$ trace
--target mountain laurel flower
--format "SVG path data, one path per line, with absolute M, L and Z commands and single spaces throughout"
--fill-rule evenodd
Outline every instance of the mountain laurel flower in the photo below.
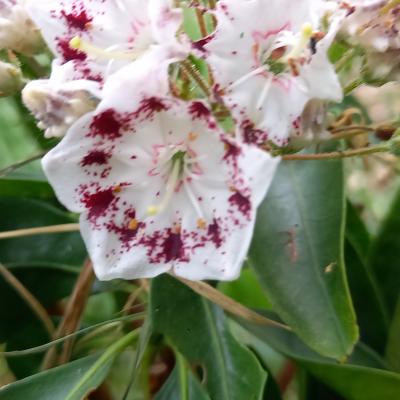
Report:
M 381 80 L 398 81 L 400 78 L 400 70 L 399 66 L 400 56 L 400 39 L 398 33 L 400 29 L 400 3 L 396 0 L 385 1 L 381 0 L 361 0 L 349 2 L 346 6 L 348 10 L 348 16 L 344 20 L 341 28 L 341 32 L 351 44 L 363 47 L 365 60 L 362 69 L 369 74 L 366 77 Z
M 60 59 L 61 63 L 72 62 L 75 68 L 75 79 L 85 79 L 103 82 L 106 77 L 123 66 L 137 59 L 155 46 L 162 46 L 169 49 L 169 56 L 173 57 L 181 55 L 184 46 L 177 40 L 177 32 L 182 22 L 181 11 L 172 6 L 172 0 L 112 0 L 92 1 L 74 0 L 70 1 L 48 0 L 28 0 L 28 10 L 32 18 L 40 28 L 46 42 L 55 55 Z
M 0 0 L 0 49 L 8 49 L 27 55 L 31 55 L 37 52 L 43 47 L 43 43 L 39 31 L 29 16 L 24 5 L 25 4 L 23 0 Z
M 18 67 L 12 64 L 0 61 L 0 97 L 10 96 L 18 92 L 21 88 L 23 84 L 23 79 L 21 71 Z
M 400 38 L 398 33 L 400 29 L 400 3 L 396 0 L 353 0 L 346 5 L 350 13 L 343 23 L 342 30 L 344 33 L 349 35 L 352 42 L 365 47 L 365 48 L 379 52 L 385 52 L 389 50 L 400 49 Z
M 256 210 L 266 193 L 279 160 L 255 146 L 249 146 L 237 141 L 219 128 L 209 108 L 202 100 L 185 101 L 169 96 L 164 78 L 149 75 L 146 63 L 133 64 L 116 73 L 107 81 L 102 100 L 96 111 L 85 115 L 73 125 L 60 143 L 43 158 L 44 170 L 60 201 L 73 212 L 81 213 L 81 231 L 97 275 L 101 279 L 152 277 L 168 271 L 192 280 L 212 279 L 231 280 L 238 276 L 252 236 Z
M 319 21 L 321 14 L 325 7 L 325 1 L 301 0 L 295 4 L 290 0 L 275 1 L 259 0 L 220 0 L 214 13 L 217 21 L 217 29 L 207 40 L 204 46 L 204 56 L 210 65 L 216 82 L 215 90 L 231 110 L 233 116 L 240 126 L 244 142 L 260 145 L 268 141 L 280 146 L 287 145 L 290 132 L 310 99 L 341 100 L 342 90 L 333 67 L 328 59 L 327 52 L 336 34 L 338 23 L 335 19 L 327 32 L 321 31 Z
M 29 82 L 24 88 L 22 92 L 22 98 L 25 105 L 39 122 L 38 123 L 39 128 L 43 129 L 47 138 L 64 136 L 68 129 L 72 125 L 81 117 L 87 113 L 94 110 L 100 100 L 101 94 L 101 88 L 97 82 L 88 80 L 72 80 L 70 76 L 74 74 L 73 64 L 69 63 L 60 66 L 54 61 L 50 79 L 42 79 Z

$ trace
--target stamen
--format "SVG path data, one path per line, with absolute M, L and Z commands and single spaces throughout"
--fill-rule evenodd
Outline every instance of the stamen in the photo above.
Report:
M 237 87 L 244 83 L 251 78 L 256 75 L 260 74 L 260 73 L 265 71 L 265 67 L 263 66 L 262 66 L 241 77 L 230 85 L 229 88 L 232 89 Z
M 132 218 L 128 225 L 128 229 L 131 230 L 135 231 L 138 227 L 139 224 L 137 220 L 133 218 L 133 220 Z
M 379 14 L 382 16 L 389 13 L 391 10 L 399 5 L 400 5 L 400 0 L 389 0 L 388 3 L 381 8 Z
M 113 59 L 132 61 L 136 60 L 141 54 L 140 52 L 129 51 L 125 52 L 121 51 L 110 51 L 104 50 L 89 43 L 83 40 L 78 36 L 76 36 L 70 40 L 69 45 L 72 49 L 81 51 L 94 58 Z
M 271 87 L 272 79 L 272 73 L 268 78 L 259 97 L 256 107 L 257 109 L 261 109 L 267 97 L 269 91 Z

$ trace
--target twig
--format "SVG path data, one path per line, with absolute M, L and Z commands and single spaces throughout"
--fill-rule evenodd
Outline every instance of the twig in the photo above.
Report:
M 4 266 L 0 263 L 0 273 L 9 284 L 13 287 L 41 321 L 46 329 L 50 337 L 54 337 L 53 336 L 55 332 L 55 327 L 45 308 L 42 305 L 36 298 L 15 276 Z
M 36 235 L 47 234 L 73 232 L 79 231 L 79 223 L 72 223 L 70 224 L 66 224 L 47 226 L 33 228 L 29 228 L 9 231 L 0 232 L 0 240 L 3 239 L 15 238 L 20 237 Z
M 359 156 L 363 156 L 377 153 L 388 152 L 389 150 L 386 144 L 384 145 L 380 145 L 357 149 L 338 151 L 328 153 L 312 154 L 291 154 L 282 156 L 282 160 L 332 160 Z
M 79 276 L 73 291 L 67 304 L 64 316 L 57 329 L 54 339 L 57 339 L 65 335 L 68 335 L 75 332 L 79 325 L 81 317 L 91 290 L 94 279 L 94 275 L 91 261 L 86 261 Z M 57 364 L 62 364 L 68 361 L 74 341 L 74 337 L 64 342 L 63 349 Z M 55 347 L 51 347 L 47 352 L 43 362 L 42 369 L 47 369 L 53 366 L 55 362 L 55 358 L 56 354 Z
M 42 158 L 46 153 L 47 152 L 43 152 L 41 153 L 36 155 L 22 161 L 13 164 L 0 170 L 0 177 L 3 177 L 25 165 Z
M 297 370 L 296 366 L 294 362 L 290 360 L 287 360 L 279 374 L 277 378 L 277 383 L 281 394 L 285 394 L 288 388 L 292 382 L 296 375 Z
M 223 308 L 225 310 L 230 313 L 253 323 L 260 325 L 266 325 L 278 327 L 289 331 L 292 329 L 286 325 L 270 319 L 246 307 L 220 292 L 211 286 L 203 282 L 193 281 L 186 280 L 171 273 L 172 276 L 190 288 L 195 292 L 204 297 Z
M 376 129 L 375 128 L 364 125 L 350 125 L 348 126 L 333 128 L 331 132 L 335 135 L 343 132 L 351 131 L 356 130 L 360 131 L 359 130 L 371 132 L 375 132 Z

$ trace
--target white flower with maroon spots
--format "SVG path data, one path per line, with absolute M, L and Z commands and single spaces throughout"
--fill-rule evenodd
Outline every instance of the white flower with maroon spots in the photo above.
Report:
M 47 154 L 43 161 L 44 169 L 61 202 L 72 211 L 81 213 L 81 231 L 94 265 L 97 276 L 101 279 L 151 277 L 170 270 L 183 277 L 194 280 L 209 279 L 229 280 L 237 277 L 246 254 L 252 235 L 256 209 L 267 191 L 279 161 L 256 147 L 242 144 L 225 135 L 218 127 L 206 105 L 200 101 L 185 102 L 165 95 L 162 91 L 145 84 L 157 79 L 145 79 L 136 72 L 137 82 L 129 81 L 130 71 L 126 68 L 126 80 L 114 78 L 106 84 L 106 95 L 96 111 L 81 118 L 69 131 L 60 144 Z
M 400 49 L 400 39 L 399 35 L 400 23 L 400 3 L 396 0 L 353 0 L 347 4 L 349 15 L 345 20 L 342 29 L 350 36 L 350 40 L 367 48 L 379 52 L 385 52 L 389 50 Z
M 155 46 L 162 46 L 168 48 L 171 58 L 181 53 L 182 48 L 176 38 L 177 31 L 181 23 L 181 11 L 172 7 L 172 0 L 70 0 L 66 1 L 52 0 L 28 0 L 28 6 L 29 13 L 40 29 L 49 47 L 62 62 L 73 62 L 75 67 L 75 78 L 80 79 L 84 78 L 101 82 L 111 73 L 123 66 L 135 60 Z
M 240 126 L 244 141 L 250 143 L 261 144 L 268 140 L 278 145 L 285 145 L 293 125 L 297 123 L 306 103 L 312 98 L 321 99 L 340 100 L 342 95 L 341 88 L 334 70 L 327 57 L 327 51 L 335 35 L 338 25 L 336 21 L 326 35 L 319 31 L 319 18 L 326 5 L 324 1 L 302 0 L 295 2 L 291 0 L 221 0 L 218 4 L 215 14 L 217 21 L 217 29 L 204 46 L 204 55 L 212 68 L 217 86 L 216 90 L 230 108 Z
M 64 136 L 68 129 L 83 115 L 95 109 L 100 100 L 101 94 L 101 86 L 98 82 L 89 80 L 74 80 L 75 69 L 73 63 L 67 63 L 60 66 L 56 59 L 52 66 L 52 72 L 49 79 L 44 79 L 34 80 L 28 83 L 22 91 L 22 98 L 25 105 L 32 113 L 38 121 L 38 126 L 45 131 L 45 137 L 60 137 Z

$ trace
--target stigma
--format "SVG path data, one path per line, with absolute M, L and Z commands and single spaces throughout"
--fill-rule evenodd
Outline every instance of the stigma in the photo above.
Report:
M 140 57 L 143 52 L 127 51 L 117 51 L 105 50 L 90 43 L 85 41 L 79 36 L 76 36 L 69 41 L 69 45 L 71 49 L 80 51 L 91 57 L 96 58 L 100 58 L 108 60 L 114 59 L 118 60 L 129 61 L 134 61 Z

